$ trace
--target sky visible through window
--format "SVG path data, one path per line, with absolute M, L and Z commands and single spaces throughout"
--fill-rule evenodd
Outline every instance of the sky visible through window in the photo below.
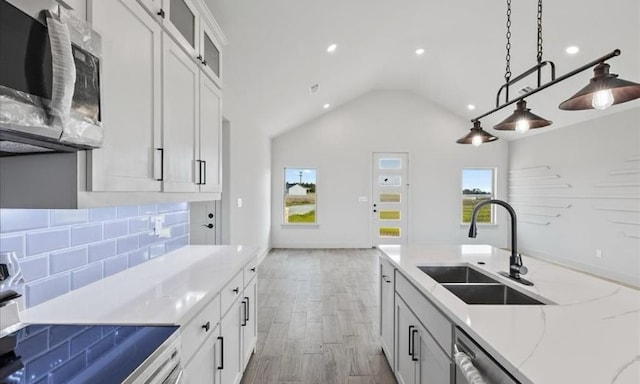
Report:
M 489 169 L 464 169 L 463 171 L 462 190 L 466 189 L 473 190 L 474 188 L 478 188 L 484 192 L 492 192 L 493 176 L 493 170 Z
M 289 184 L 296 184 L 301 182 L 304 183 L 316 183 L 316 169 L 307 169 L 289 168 L 285 168 L 285 182 Z

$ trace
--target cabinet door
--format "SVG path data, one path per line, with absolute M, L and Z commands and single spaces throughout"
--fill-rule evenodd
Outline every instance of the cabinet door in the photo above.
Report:
M 221 67 L 222 63 L 221 54 L 221 47 L 222 45 L 214 33 L 212 28 L 206 23 L 204 19 L 201 19 L 200 24 L 200 54 L 202 58 L 202 67 L 204 72 L 213 79 L 216 84 L 221 87 Z
M 201 76 L 200 87 L 200 153 L 198 165 L 198 175 L 201 192 L 221 192 L 221 171 L 220 163 L 221 149 L 220 145 L 221 141 L 221 129 L 222 125 L 221 110 L 221 93 L 213 82 L 206 76 Z
M 93 191 L 160 191 L 161 183 L 155 179 L 160 177 L 154 174 L 154 158 L 160 145 L 161 113 L 161 28 L 135 0 L 119 0 L 107 1 L 95 0 L 90 2 L 90 14 L 94 29 L 102 35 L 102 118 L 105 131 L 103 147 L 89 152 L 89 189 Z
M 185 384 L 216 384 L 217 362 L 216 356 L 217 328 L 207 339 L 205 343 L 201 347 L 194 356 L 184 368 Z
M 197 52 L 199 47 L 199 36 L 200 32 L 199 19 L 197 9 L 191 0 L 162 0 L 163 4 L 162 8 L 165 15 L 163 23 L 183 49 L 194 59 L 198 56 Z
M 381 343 L 383 350 L 392 369 L 394 365 L 394 290 L 394 270 L 390 264 L 384 260 L 380 261 L 380 295 L 381 299 L 380 308 L 381 313 L 380 320 L 380 327 Z
M 238 384 L 242 376 L 241 369 L 241 312 L 242 304 L 240 300 L 236 300 L 224 317 L 221 322 L 221 344 L 222 348 L 220 361 L 222 369 L 219 369 L 221 373 L 221 383 L 228 384 Z
M 400 384 L 416 384 L 417 366 L 415 354 L 416 346 L 414 346 L 414 342 L 417 338 L 415 334 L 417 330 L 416 325 L 419 323 L 413 314 L 399 296 L 396 295 L 395 300 L 396 305 L 395 309 L 397 329 L 396 330 L 396 357 L 395 372 Z
M 198 188 L 196 176 L 196 150 L 199 146 L 198 127 L 199 105 L 199 68 L 180 48 L 173 40 L 163 33 L 163 131 L 164 169 L 163 192 L 197 192 Z
M 244 371 L 254 351 L 257 337 L 257 309 L 256 311 L 257 305 L 257 278 L 254 278 L 245 289 L 245 296 L 243 302 L 246 302 L 243 314 L 246 314 L 246 321 L 242 321 L 242 334 L 243 338 L 242 342 L 243 348 L 243 353 L 242 370 Z
M 419 324 L 419 331 L 416 340 L 416 354 L 419 361 L 419 370 L 420 384 L 447 384 L 452 382 L 452 374 L 453 364 L 445 353 L 427 331 Z

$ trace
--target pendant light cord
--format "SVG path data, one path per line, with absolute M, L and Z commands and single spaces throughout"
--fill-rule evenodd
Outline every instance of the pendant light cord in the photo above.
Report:
M 511 0 L 507 0 L 507 20 L 506 25 L 507 29 L 506 36 L 507 40 L 506 47 L 506 60 L 505 79 L 507 83 L 509 82 L 512 74 L 510 64 L 511 56 L 510 52 L 511 46 L 510 38 L 511 40 Z
M 537 17 L 537 29 L 538 27 L 537 36 L 537 62 L 540 63 L 542 62 L 543 54 L 543 49 L 542 26 L 542 0 L 538 0 Z

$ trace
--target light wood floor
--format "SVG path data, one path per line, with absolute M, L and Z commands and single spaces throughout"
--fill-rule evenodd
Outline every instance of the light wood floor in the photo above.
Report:
M 378 343 L 379 305 L 378 254 L 376 250 L 287 250 L 273 250 L 259 267 L 258 276 L 258 337 L 256 350 L 245 372 L 242 384 L 293 383 L 316 384 L 353 384 L 367 383 L 392 384 L 396 382 Z

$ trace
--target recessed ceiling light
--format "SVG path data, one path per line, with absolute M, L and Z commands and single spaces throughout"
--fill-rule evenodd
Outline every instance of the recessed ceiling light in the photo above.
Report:
M 572 55 L 577 54 L 580 50 L 581 49 L 577 46 L 570 46 L 566 48 L 566 53 Z
M 337 47 L 337 44 L 332 44 L 328 46 L 327 51 L 327 52 L 331 53 L 335 51 L 336 51 Z
M 330 104 L 328 103 L 324 104 L 323 107 L 324 109 L 328 109 L 330 106 Z
M 419 48 L 415 50 L 416 55 L 423 55 L 425 53 L 425 49 L 421 48 Z
M 476 106 L 472 104 L 468 104 L 467 107 L 468 110 L 475 110 Z

